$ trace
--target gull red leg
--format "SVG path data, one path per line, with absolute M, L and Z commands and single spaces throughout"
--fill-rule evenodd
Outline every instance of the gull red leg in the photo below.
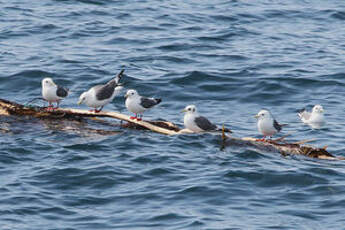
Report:
M 49 100 L 48 102 L 48 106 L 46 110 L 49 111 L 53 110 L 53 106 L 51 102 Z
M 130 116 L 130 119 L 135 120 L 133 119 L 137 119 L 137 115 L 136 113 L 134 118 L 134 116 Z
M 264 137 L 260 139 L 257 139 L 257 141 L 262 141 L 262 142 L 266 141 L 266 136 L 262 136 Z
M 97 113 L 102 112 L 100 111 L 104 108 L 103 107 L 102 105 L 98 111 L 96 108 L 94 112 Z

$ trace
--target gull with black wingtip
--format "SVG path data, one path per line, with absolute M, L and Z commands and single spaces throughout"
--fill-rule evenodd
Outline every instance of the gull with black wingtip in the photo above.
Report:
M 121 70 L 121 71 L 116 77 L 111 80 L 106 84 L 102 85 L 98 85 L 94 86 L 87 91 L 81 94 L 79 98 L 78 105 L 83 104 L 85 104 L 90 107 L 94 108 L 94 110 L 90 110 L 95 112 L 96 113 L 100 112 L 103 108 L 103 107 L 112 101 L 115 96 L 119 94 L 122 88 L 123 88 L 119 82 L 121 79 L 123 75 L 124 70 Z
M 197 109 L 195 105 L 188 105 L 181 111 L 185 113 L 184 118 L 184 126 L 188 129 L 194 132 L 216 131 L 220 131 L 222 129 L 219 129 L 216 125 L 212 123 L 205 117 L 198 114 Z M 232 132 L 228 129 L 224 129 L 225 132 Z
M 282 130 L 282 127 L 286 125 L 287 124 L 279 124 L 273 117 L 271 113 L 267 110 L 260 110 L 258 114 L 254 116 L 258 121 L 257 120 L 257 125 L 259 132 L 261 132 L 264 137 L 262 137 L 264 138 L 259 140 L 264 141 L 265 141 L 266 136 L 269 136 L 270 138 L 274 135 Z
M 42 81 L 42 96 L 44 100 L 49 101 L 47 102 L 49 103 L 48 110 L 53 110 L 58 108 L 61 100 L 68 96 L 68 89 L 58 85 L 56 85 L 52 79 L 53 78 L 44 78 Z M 55 101 L 57 104 L 57 105 L 54 109 L 53 104 Z
M 135 119 L 139 121 L 141 121 L 144 112 L 149 109 L 160 103 L 162 101 L 159 97 L 158 99 L 154 98 L 150 98 L 144 97 L 139 95 L 137 91 L 133 89 L 129 89 L 125 95 L 126 100 L 125 103 L 127 109 L 131 112 L 135 114 L 135 117 L 131 116 L 130 119 Z

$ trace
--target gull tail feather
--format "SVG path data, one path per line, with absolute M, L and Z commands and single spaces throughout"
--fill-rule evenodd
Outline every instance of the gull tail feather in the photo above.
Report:
M 301 118 L 302 118 L 304 113 L 306 110 L 305 108 L 301 109 L 297 111 L 298 112 L 298 116 Z
M 162 99 L 160 98 L 156 99 L 155 98 L 156 104 L 157 104 L 161 103 Z
M 230 129 L 226 128 L 224 126 L 221 128 L 219 128 L 215 131 L 220 131 L 226 133 L 233 133 Z
M 126 69 L 122 69 L 117 75 L 115 78 L 116 85 L 117 84 L 119 84 L 119 82 L 123 76 L 123 74 L 125 70 Z

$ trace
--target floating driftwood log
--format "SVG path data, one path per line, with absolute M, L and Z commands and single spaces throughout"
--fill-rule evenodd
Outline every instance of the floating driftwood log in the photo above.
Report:
M 107 117 L 125 121 L 130 122 L 123 127 L 133 128 L 144 129 L 152 130 L 152 131 L 168 135 L 179 134 L 180 128 L 170 122 L 164 121 L 139 121 L 130 119 L 130 116 L 115 112 L 99 112 L 97 113 L 85 110 L 67 108 L 59 108 L 52 111 L 47 111 L 46 107 L 30 106 L 32 105 L 25 106 L 17 103 L 2 99 L 0 99 L 0 115 L 32 116 L 37 118 L 56 119 L 79 119 L 89 117 Z
M 235 137 L 230 137 L 223 133 L 222 136 L 223 143 L 222 146 L 224 148 L 228 146 L 243 146 L 252 147 L 266 151 L 280 152 L 283 156 L 290 155 L 304 155 L 313 158 L 332 160 L 345 160 L 345 157 L 337 157 L 333 155 L 326 150 L 327 146 L 320 148 L 312 147 L 314 146 L 305 145 L 305 143 L 309 142 L 314 140 L 306 140 L 292 143 L 284 142 L 285 137 L 272 140 L 262 141 L 258 141 L 258 139 L 250 137 L 237 138 Z
M 6 100 L 0 98 L 0 115 L 7 116 L 15 115 L 16 116 L 26 116 L 45 119 L 78 119 L 96 117 L 107 117 L 129 122 L 125 124 L 121 127 L 140 129 L 145 129 L 167 135 L 177 135 L 181 134 L 192 133 L 191 131 L 185 129 L 181 129 L 173 123 L 166 121 L 141 121 L 133 120 L 127 115 L 115 112 L 101 112 L 97 113 L 84 110 L 67 108 L 60 108 L 49 112 L 45 107 L 27 105 L 27 106 Z M 302 141 L 294 143 L 286 143 L 283 138 L 270 141 L 258 141 L 257 139 L 249 137 L 239 138 L 228 135 L 223 131 L 225 130 L 223 127 L 222 138 L 223 147 L 230 146 L 249 146 L 264 150 L 279 152 L 284 155 L 292 154 L 303 155 L 314 158 L 334 160 L 344 160 L 345 158 L 341 157 L 336 157 L 331 154 L 324 148 L 316 148 L 311 146 L 305 145 L 306 141 Z

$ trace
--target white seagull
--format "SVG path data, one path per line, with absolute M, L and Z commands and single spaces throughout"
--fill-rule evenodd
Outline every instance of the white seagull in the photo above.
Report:
M 125 103 L 126 106 L 129 111 L 135 114 L 135 117 L 131 116 L 130 119 L 137 119 L 138 121 L 142 120 L 142 114 L 148 109 L 149 109 L 158 104 L 162 101 L 160 98 L 156 99 L 157 98 L 150 98 L 144 97 L 139 95 L 137 91 L 133 89 L 129 89 L 125 95 L 126 100 Z
M 315 105 L 312 110 L 312 112 L 308 112 L 304 109 L 303 109 L 300 111 L 299 111 L 298 115 L 303 123 L 310 125 L 313 128 L 320 128 L 325 124 L 324 111 L 323 107 L 320 105 Z
M 181 111 L 185 112 L 184 119 L 184 126 L 188 129 L 194 132 L 213 131 L 220 131 L 216 125 L 212 123 L 206 118 L 198 114 L 197 110 L 195 105 L 188 105 Z M 225 129 L 225 132 L 232 132 L 228 129 Z
M 123 88 L 119 82 L 123 75 L 124 70 L 120 70 L 122 71 L 114 78 L 104 85 L 98 85 L 94 86 L 87 91 L 82 93 L 79 98 L 78 105 L 83 104 L 81 103 L 85 104 L 90 107 L 94 108 L 94 110 L 90 110 L 96 113 L 97 113 L 101 111 L 105 105 L 111 102 L 115 96 L 119 94 L 122 88 Z
M 280 124 L 276 121 L 268 110 L 262 110 L 254 117 L 258 119 L 257 125 L 259 132 L 260 132 L 264 135 L 263 139 L 259 139 L 263 141 L 264 141 L 266 137 L 267 136 L 271 137 L 283 129 L 281 128 L 287 124 Z
M 49 104 L 48 109 L 55 109 L 52 103 L 55 102 L 57 103 L 57 109 L 59 106 L 59 104 L 62 99 L 68 96 L 68 89 L 55 84 L 52 79 L 53 78 L 44 78 L 42 81 L 42 96 L 44 100 L 48 101 Z

